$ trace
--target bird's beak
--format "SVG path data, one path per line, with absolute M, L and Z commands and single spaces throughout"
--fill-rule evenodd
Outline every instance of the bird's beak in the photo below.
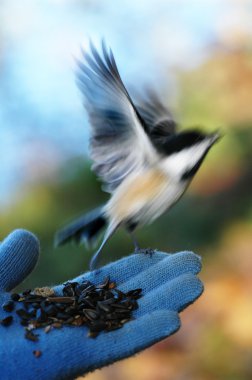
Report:
M 215 132 L 211 134 L 210 137 L 210 142 L 212 146 L 214 143 L 215 143 L 223 137 L 219 132 Z

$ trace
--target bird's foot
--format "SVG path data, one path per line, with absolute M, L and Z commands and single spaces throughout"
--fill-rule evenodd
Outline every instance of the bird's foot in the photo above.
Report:
M 149 248 L 139 248 L 135 250 L 135 253 L 143 254 L 148 255 L 150 255 L 151 258 L 152 256 L 156 251 L 155 249 Z

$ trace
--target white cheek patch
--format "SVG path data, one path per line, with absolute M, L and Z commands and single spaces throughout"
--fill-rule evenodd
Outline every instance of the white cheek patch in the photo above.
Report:
M 201 158 L 211 144 L 211 141 L 208 139 L 189 148 L 183 150 L 179 152 L 173 154 L 165 159 L 163 159 L 161 164 L 162 168 L 165 172 L 173 177 L 179 177 L 185 172 L 193 168 Z

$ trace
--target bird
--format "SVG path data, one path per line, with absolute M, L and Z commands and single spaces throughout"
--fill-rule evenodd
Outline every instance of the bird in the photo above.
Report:
M 110 194 L 110 199 L 106 203 L 83 215 L 55 233 L 55 245 L 59 246 L 71 241 L 78 243 L 86 242 L 90 244 L 97 239 L 101 231 L 105 229 L 104 237 L 100 246 L 90 261 L 90 270 L 97 269 L 101 252 L 107 242 L 119 227 L 124 229 L 131 235 L 136 250 L 140 249 L 134 234 L 137 227 L 151 223 L 168 210 L 181 198 L 200 167 L 210 149 L 220 138 L 219 132 L 206 133 L 196 128 L 179 131 L 177 124 L 171 113 L 154 90 L 147 89 L 137 102 L 133 101 L 121 78 L 112 50 L 110 50 L 103 39 L 99 51 L 91 41 L 89 51 L 81 50 L 81 58 L 77 62 L 77 83 L 82 94 L 91 127 L 89 143 L 90 156 L 93 161 L 92 169 L 103 182 L 102 189 Z

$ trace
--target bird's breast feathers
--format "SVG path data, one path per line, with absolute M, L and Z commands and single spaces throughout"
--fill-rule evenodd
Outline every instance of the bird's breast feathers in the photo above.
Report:
M 131 217 L 136 218 L 138 223 L 149 223 L 155 219 L 160 215 L 176 201 L 180 197 L 184 190 L 184 188 L 181 189 L 181 185 L 172 180 L 164 171 L 157 167 L 141 172 L 137 172 L 133 173 L 127 178 L 123 182 L 117 189 L 106 206 L 106 212 L 110 219 L 119 224 L 130 219 Z

